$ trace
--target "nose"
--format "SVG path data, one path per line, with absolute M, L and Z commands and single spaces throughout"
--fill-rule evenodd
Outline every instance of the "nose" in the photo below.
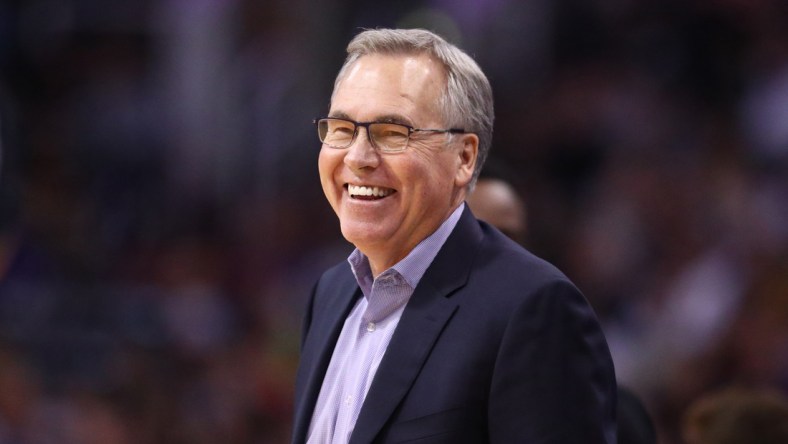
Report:
M 362 170 L 366 168 L 374 168 L 378 166 L 380 161 L 379 155 L 371 142 L 367 128 L 359 126 L 357 130 L 356 138 L 348 148 L 344 158 L 344 162 L 347 166 L 356 171 Z M 361 134 L 363 130 L 365 134 Z

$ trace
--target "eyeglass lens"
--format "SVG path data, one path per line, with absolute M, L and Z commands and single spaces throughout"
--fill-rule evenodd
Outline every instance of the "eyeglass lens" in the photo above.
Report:
M 358 132 L 358 126 L 365 126 L 368 132 L 368 136 L 371 140 L 374 146 L 383 151 L 402 151 L 407 145 L 409 137 L 409 127 L 398 124 L 375 122 L 362 125 L 358 125 L 350 121 L 339 119 L 320 119 L 318 122 L 318 131 L 321 142 L 335 148 L 345 148 L 351 145 Z

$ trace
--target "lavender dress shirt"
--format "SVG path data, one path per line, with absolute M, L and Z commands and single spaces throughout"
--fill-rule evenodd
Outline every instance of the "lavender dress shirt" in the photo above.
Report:
M 334 351 L 322 385 L 308 433 L 308 444 L 344 444 L 349 441 L 364 400 L 406 304 L 427 269 L 459 220 L 465 205 L 463 202 L 436 231 L 417 245 L 404 259 L 374 278 L 367 257 L 356 248 L 347 259 L 364 296 L 358 300 L 345 322 Z

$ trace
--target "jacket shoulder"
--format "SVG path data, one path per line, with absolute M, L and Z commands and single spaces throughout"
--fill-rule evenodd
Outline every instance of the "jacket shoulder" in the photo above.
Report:
M 477 257 L 478 264 L 474 267 L 481 276 L 504 285 L 516 285 L 525 288 L 530 288 L 561 283 L 574 287 L 574 285 L 566 275 L 554 265 L 506 237 L 501 233 L 481 221 L 480 223 L 485 236 Z

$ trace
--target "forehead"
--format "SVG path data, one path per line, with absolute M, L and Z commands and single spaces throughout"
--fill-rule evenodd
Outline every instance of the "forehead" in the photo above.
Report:
M 339 81 L 332 97 L 331 113 L 342 113 L 358 120 L 374 120 L 375 115 L 402 115 L 411 120 L 437 114 L 439 110 L 439 99 L 446 87 L 446 75 L 442 64 L 426 54 L 414 55 L 388 55 L 374 54 L 362 56 L 347 69 L 343 77 Z

